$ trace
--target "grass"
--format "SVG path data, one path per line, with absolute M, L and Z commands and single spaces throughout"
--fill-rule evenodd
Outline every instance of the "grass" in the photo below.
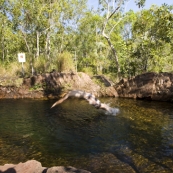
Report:
M 7 65 L 2 65 L 1 63 L 0 68 L 0 85 L 3 86 L 14 86 L 18 87 L 22 85 L 23 81 L 23 79 L 19 77 L 19 75 L 21 72 L 21 64 L 17 63 L 18 62 L 14 62 L 12 63 L 11 63 Z

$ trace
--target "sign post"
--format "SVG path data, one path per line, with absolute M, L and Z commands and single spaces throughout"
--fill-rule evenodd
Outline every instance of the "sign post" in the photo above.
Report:
M 22 63 L 22 74 L 24 78 L 24 70 L 23 63 L 26 62 L 25 53 L 18 53 L 18 61 Z

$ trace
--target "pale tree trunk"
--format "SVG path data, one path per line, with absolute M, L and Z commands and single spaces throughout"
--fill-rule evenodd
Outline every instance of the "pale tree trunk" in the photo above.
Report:
M 51 43 L 50 36 L 50 31 L 48 31 L 46 35 L 46 42 L 45 49 L 47 60 L 47 61 L 44 67 L 45 71 L 47 71 L 49 69 L 50 65 L 50 60 L 51 62 L 50 57 L 51 46 L 50 43 Z
M 48 32 L 46 36 L 46 43 L 45 47 L 47 59 L 49 60 L 50 58 L 50 52 L 51 48 L 50 43 L 50 32 Z
M 59 51 L 60 49 L 59 53 L 61 54 L 63 50 L 63 43 L 64 39 L 63 38 L 63 34 L 61 38 L 61 43 L 60 47 Z
M 49 61 L 50 61 L 50 57 L 51 47 L 51 37 L 50 39 L 51 33 L 51 26 L 52 28 L 51 23 L 53 23 L 53 18 L 51 13 L 49 13 L 48 16 L 48 20 L 49 26 L 46 37 L 46 53 L 48 61 Z M 52 10 L 52 3 L 54 3 L 50 1 L 49 4 L 50 10 Z M 47 62 L 49 63 L 51 62 Z
M 37 43 L 36 48 L 36 57 L 38 60 L 38 58 L 40 54 L 39 44 L 40 32 L 38 31 L 36 31 L 36 45 Z
M 4 22 L 5 24 L 4 19 L 2 19 L 2 26 L 1 30 L 2 34 L 1 32 L 2 37 L 1 42 L 2 56 L 2 61 L 6 60 L 5 59 L 5 38 L 4 33 L 5 35 Z M 4 15 L 5 13 L 5 11 L 3 10 Z
M 103 34 L 103 35 L 106 39 L 112 51 L 113 55 L 115 59 L 117 70 L 118 73 L 120 73 L 120 69 L 119 62 L 116 50 L 111 42 L 110 38 Z
M 3 34 L 4 30 L 4 24 L 2 24 L 2 45 L 1 43 L 2 47 L 2 61 L 4 61 L 5 57 L 5 38 Z
M 31 53 L 30 48 L 27 41 L 26 34 L 22 32 L 23 37 L 28 51 L 29 53 L 30 55 Z
M 30 66 L 32 75 L 33 75 L 35 71 L 33 65 L 33 59 L 31 55 L 31 51 L 27 41 L 27 37 L 26 34 L 22 32 L 25 43 L 30 56 L 31 56 L 30 61 Z M 23 74 L 24 76 L 24 71 Z
M 118 75 L 119 78 L 120 76 L 120 67 L 117 53 L 115 48 L 111 41 L 110 37 L 111 33 L 113 30 L 115 26 L 115 24 L 112 28 L 108 33 L 107 35 L 106 32 L 106 28 L 109 21 L 112 17 L 119 9 L 123 1 L 124 0 L 120 0 L 118 5 L 116 9 L 115 8 L 110 14 L 110 9 L 111 9 L 109 4 L 110 0 L 107 1 L 105 0 L 104 1 L 107 6 L 107 13 L 103 26 L 102 34 L 103 36 L 107 41 L 112 51 L 115 61 L 117 69 Z M 113 3 L 113 7 L 114 9 L 114 4 Z

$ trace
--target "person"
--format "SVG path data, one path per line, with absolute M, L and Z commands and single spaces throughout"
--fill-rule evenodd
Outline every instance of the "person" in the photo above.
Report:
M 88 101 L 91 106 L 92 104 L 95 108 L 99 109 L 103 109 L 107 111 L 107 113 L 115 115 L 118 113 L 119 113 L 119 109 L 117 108 L 113 108 L 108 105 L 109 104 L 102 103 L 95 97 L 96 96 L 92 94 L 84 91 L 78 90 L 74 90 L 70 91 L 62 98 L 54 103 L 51 107 L 52 108 L 58 105 L 59 104 L 60 104 L 70 97 L 73 97 L 82 98 Z

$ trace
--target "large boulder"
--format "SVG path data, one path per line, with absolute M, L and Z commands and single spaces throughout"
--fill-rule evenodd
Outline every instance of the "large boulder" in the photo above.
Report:
M 141 99 L 145 99 L 163 101 L 173 101 L 173 74 L 171 73 L 159 73 L 149 72 L 151 73 L 146 73 L 127 79 L 122 79 L 119 83 L 115 85 L 115 88 L 118 93 L 119 97 L 130 98 Z
M 109 84 L 108 79 L 107 81 L 105 77 L 100 77 L 101 80 L 94 78 L 93 79 L 89 76 L 86 74 L 81 72 L 76 74 L 70 73 L 63 73 L 55 72 L 54 70 L 54 72 L 42 74 L 43 75 L 35 75 L 31 77 L 25 78 L 23 80 L 23 84 L 19 87 L 12 85 L 0 85 L 0 98 L 56 98 L 58 97 L 65 92 L 69 91 L 70 90 L 81 90 L 92 93 L 99 97 L 100 96 L 118 96 L 116 91 L 114 87 L 113 86 Z
M 47 73 L 40 75 L 33 76 L 29 78 L 25 78 L 24 80 L 23 87 L 25 88 L 29 87 L 27 88 L 39 89 L 39 88 L 43 90 L 45 95 L 49 97 L 55 96 L 59 94 L 63 89 L 63 91 L 74 90 L 83 90 L 88 92 L 92 92 L 91 91 L 95 94 L 99 92 L 100 88 L 100 86 L 95 83 L 87 74 L 80 72 L 75 74 L 73 73 L 61 73 L 54 71 L 55 72 Z
M 77 169 L 73 167 L 69 166 L 68 167 L 60 166 L 55 166 L 50 168 L 44 167 L 42 167 L 41 163 L 35 160 L 30 160 L 24 163 L 20 163 L 15 165 L 16 164 L 6 164 L 2 166 L 0 166 L 0 173 L 89 173 L 91 172 L 81 169 Z

